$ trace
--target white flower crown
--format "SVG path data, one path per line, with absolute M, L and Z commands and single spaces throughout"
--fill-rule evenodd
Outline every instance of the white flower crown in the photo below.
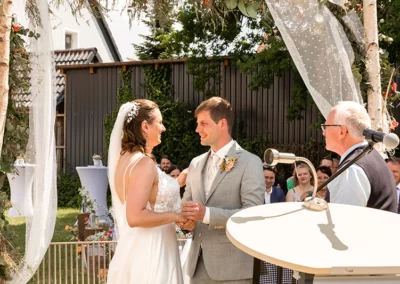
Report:
M 134 117 L 135 118 L 138 114 L 138 112 L 140 108 L 140 103 L 136 102 L 132 102 L 133 106 L 131 110 L 127 113 L 126 118 L 127 123 L 130 123 Z

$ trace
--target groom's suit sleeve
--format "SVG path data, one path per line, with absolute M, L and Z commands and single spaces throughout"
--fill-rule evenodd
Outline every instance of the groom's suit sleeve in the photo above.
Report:
M 264 204 L 264 197 L 265 185 L 264 176 L 262 168 L 262 164 L 260 158 L 252 154 L 247 153 L 248 157 L 248 161 L 245 167 L 240 184 L 238 187 L 240 192 L 241 202 L 242 207 L 239 209 L 235 209 L 231 210 L 214 207 L 209 207 L 210 211 L 210 215 L 209 230 L 220 229 L 225 229 L 227 221 L 232 215 L 241 210 L 250 207 Z M 232 194 L 236 194 L 233 191 Z

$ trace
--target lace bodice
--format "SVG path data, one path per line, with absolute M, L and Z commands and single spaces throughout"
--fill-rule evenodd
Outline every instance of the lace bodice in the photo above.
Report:
M 180 188 L 178 183 L 176 180 L 165 173 L 158 168 L 157 169 L 159 178 L 158 191 L 154 207 L 154 211 L 159 212 L 174 211 L 178 211 L 181 209 Z

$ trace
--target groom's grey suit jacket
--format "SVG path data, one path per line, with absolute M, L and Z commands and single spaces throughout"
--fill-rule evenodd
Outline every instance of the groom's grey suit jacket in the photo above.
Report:
M 186 190 L 183 197 L 183 202 L 190 201 L 200 202 L 210 209 L 210 220 L 209 225 L 197 221 L 193 234 L 193 239 L 188 259 L 187 273 L 190 277 L 194 275 L 201 247 L 206 270 L 211 279 L 222 281 L 236 280 L 252 278 L 253 268 L 253 258 L 235 247 L 228 239 L 225 232 L 227 220 L 234 214 L 242 209 L 263 204 L 265 185 L 261 159 L 243 149 L 235 142 L 227 154 L 228 157 L 237 157 L 236 165 L 230 172 L 219 170 L 212 184 L 207 198 L 204 187 L 203 173 L 206 169 L 206 164 L 211 151 L 197 157 L 192 160 L 186 182 Z

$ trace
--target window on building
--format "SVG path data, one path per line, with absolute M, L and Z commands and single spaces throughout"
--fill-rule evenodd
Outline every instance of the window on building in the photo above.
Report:
M 74 49 L 78 48 L 77 43 L 77 33 L 70 32 L 66 32 L 65 35 L 65 49 Z

